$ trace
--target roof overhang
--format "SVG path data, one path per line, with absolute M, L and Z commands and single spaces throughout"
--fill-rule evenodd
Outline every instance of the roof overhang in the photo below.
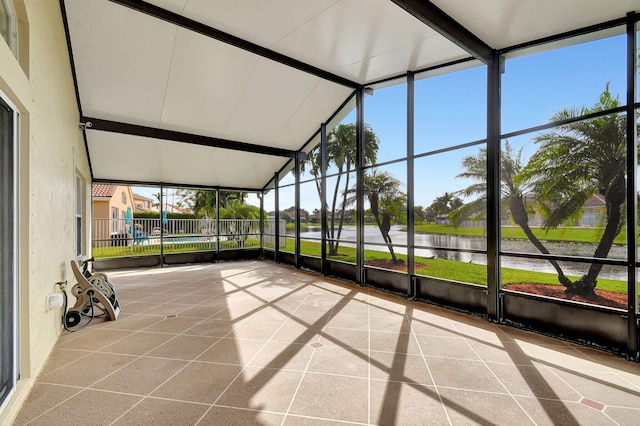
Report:
M 432 1 L 406 0 L 274 0 L 267 2 L 236 0 L 232 2 L 188 0 L 60 0 L 68 37 L 79 106 L 94 180 L 228 188 L 261 189 L 301 151 L 307 151 L 320 140 L 318 130 L 323 123 L 337 123 L 350 112 L 353 92 L 375 83 L 390 82 L 409 71 L 434 70 L 447 63 L 462 66 L 492 62 L 494 51 L 619 18 L 640 7 L 640 0 L 618 0 L 614 2 L 574 0 L 486 0 Z

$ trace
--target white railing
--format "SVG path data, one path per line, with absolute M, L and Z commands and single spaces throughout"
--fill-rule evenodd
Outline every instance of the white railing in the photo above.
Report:
M 174 253 L 260 247 L 260 220 L 240 219 L 222 219 L 218 222 L 214 219 L 146 219 L 136 218 L 132 219 L 92 219 L 92 242 L 93 256 L 97 258 L 123 256 L 157 255 L 162 251 L 166 253 Z M 264 242 L 265 247 L 273 246 L 275 225 L 273 220 L 266 220 Z M 280 231 L 284 236 L 285 223 L 281 220 Z M 281 245 L 286 240 L 281 237 Z

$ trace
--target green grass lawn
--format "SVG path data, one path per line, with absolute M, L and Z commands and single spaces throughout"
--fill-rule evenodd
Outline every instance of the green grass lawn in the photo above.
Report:
M 486 285 L 486 266 L 477 264 L 435 258 L 431 259 L 416 257 L 416 274 L 426 276 L 480 285 Z M 502 268 L 502 281 L 503 285 L 522 283 L 533 283 L 559 285 L 556 274 L 538 272 L 509 268 Z M 160 244 L 132 246 L 93 248 L 93 258 L 160 255 Z M 165 244 L 164 249 L 165 254 L 216 250 L 216 242 L 191 242 L 187 244 Z M 614 280 L 599 278 L 597 288 L 627 294 L 627 281 Z M 301 254 L 316 257 L 321 257 L 321 244 L 316 241 L 301 240 Z M 329 256 L 327 258 L 356 264 L 356 252 L 355 248 L 340 246 L 338 256 Z M 391 259 L 389 251 L 365 250 L 365 262 Z M 280 247 L 280 251 L 294 253 L 295 245 L 295 240 L 288 236 Z M 220 250 L 239 248 L 236 241 L 221 241 Z M 246 239 L 245 248 L 259 248 L 259 239 Z M 398 258 L 406 261 L 407 255 L 397 254 Z M 437 225 L 440 229 L 446 225 Z M 477 228 L 460 228 L 468 230 Z M 586 231 L 581 228 L 577 231 Z M 575 279 L 578 277 L 569 277 Z
M 533 233 L 539 240 L 556 241 L 566 241 L 588 243 L 598 243 L 602 232 L 602 228 L 561 228 L 546 230 L 542 228 L 532 228 Z M 415 233 L 438 234 L 449 234 L 456 235 L 482 237 L 486 236 L 485 228 L 481 227 L 462 227 L 456 228 L 451 225 L 431 224 L 415 225 Z M 521 228 L 517 226 L 504 226 L 500 229 L 502 238 L 511 239 L 528 239 Z M 626 244 L 626 232 L 623 230 L 613 242 L 617 244 Z
M 93 258 L 107 258 L 122 257 L 141 256 L 160 255 L 160 244 L 143 244 L 143 245 L 103 247 L 92 248 Z M 217 250 L 216 242 L 200 242 L 176 243 L 164 242 L 163 254 L 185 253 L 203 251 L 213 251 Z M 220 250 L 231 249 L 237 249 L 239 246 L 236 241 L 220 241 Z M 256 248 L 260 246 L 260 239 L 248 238 L 244 244 L 244 248 Z
M 486 286 L 486 266 L 483 265 L 436 258 L 431 259 L 415 257 L 416 274 L 426 276 Z M 560 285 L 556 274 L 537 272 L 511 268 L 501 268 L 503 286 L 521 283 L 531 283 L 555 285 Z M 598 289 L 627 294 L 627 285 L 626 281 L 599 278 L 597 286 Z M 301 254 L 320 258 L 321 252 L 321 243 L 301 240 Z M 329 256 L 327 258 L 355 264 L 356 262 L 356 249 L 349 247 L 339 247 L 340 256 Z M 377 260 L 387 260 L 391 259 L 388 251 L 365 250 L 365 263 Z M 294 238 L 288 238 L 285 247 L 281 247 L 282 251 L 294 253 Z M 407 255 L 397 254 L 398 258 L 407 261 Z M 572 279 L 579 278 L 574 276 L 568 276 Z

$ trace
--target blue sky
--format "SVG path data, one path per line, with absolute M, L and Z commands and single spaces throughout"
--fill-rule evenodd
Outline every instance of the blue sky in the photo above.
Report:
M 505 73 L 502 79 L 502 134 L 547 123 L 551 116 L 564 108 L 572 108 L 594 105 L 608 82 L 612 94 L 619 94 L 623 105 L 626 97 L 625 54 L 625 36 L 621 35 L 591 42 L 507 60 Z M 417 79 L 415 85 L 415 154 L 426 152 L 486 138 L 486 68 L 481 66 L 449 74 L 423 79 Z M 369 123 L 381 141 L 377 161 L 383 162 L 406 157 L 406 84 L 376 90 L 373 95 L 365 97 L 365 122 Z M 455 177 L 461 170 L 461 161 L 464 156 L 478 153 L 480 146 L 416 159 L 416 205 L 429 206 L 434 198 L 446 192 L 453 192 L 468 186 L 470 182 Z M 301 195 L 301 207 L 309 211 L 319 207 L 318 196 L 311 185 L 306 185 Z M 517 149 L 522 147 L 526 159 L 537 149 L 529 136 L 520 136 L 509 141 Z M 406 164 L 401 163 L 380 168 L 406 183 Z M 293 205 L 293 190 L 280 193 L 281 209 Z M 133 189 L 145 196 L 158 190 Z M 272 211 L 272 193 L 267 199 L 265 208 Z M 347 123 L 355 121 L 355 113 L 351 113 L 342 122 Z M 258 203 L 254 196 L 250 202 Z M 283 182 L 293 182 L 286 178 Z

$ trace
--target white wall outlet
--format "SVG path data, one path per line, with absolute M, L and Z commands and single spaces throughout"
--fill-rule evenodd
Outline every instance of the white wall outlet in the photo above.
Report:
M 63 306 L 63 295 L 60 293 L 57 293 L 53 294 L 48 294 L 46 298 L 47 311 L 51 311 L 52 310 L 57 309 Z

